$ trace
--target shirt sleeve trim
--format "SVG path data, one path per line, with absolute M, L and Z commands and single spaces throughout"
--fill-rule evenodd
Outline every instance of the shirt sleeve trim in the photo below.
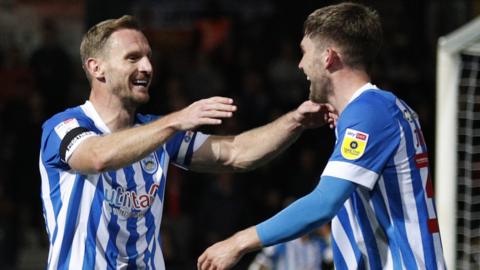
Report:
M 346 162 L 340 161 L 329 161 L 322 174 L 322 176 L 329 176 L 344 179 L 366 187 L 372 190 L 376 182 L 379 177 L 379 174 L 375 172 L 354 164 Z

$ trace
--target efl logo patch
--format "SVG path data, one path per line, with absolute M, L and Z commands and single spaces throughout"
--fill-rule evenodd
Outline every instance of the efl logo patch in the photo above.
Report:
M 364 154 L 368 139 L 369 135 L 366 133 L 351 129 L 347 129 L 341 146 L 341 153 L 344 158 L 350 160 L 355 160 L 359 158 Z

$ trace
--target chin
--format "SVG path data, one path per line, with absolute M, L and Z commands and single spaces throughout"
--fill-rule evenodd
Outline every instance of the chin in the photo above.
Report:
M 150 101 L 150 97 L 148 94 L 142 97 L 137 97 L 133 100 L 140 105 L 142 105 L 148 103 L 149 99 Z

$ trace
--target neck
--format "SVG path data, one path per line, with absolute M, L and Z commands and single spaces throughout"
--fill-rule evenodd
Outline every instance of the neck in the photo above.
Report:
M 121 100 L 118 96 L 110 94 L 107 95 L 103 94 L 107 91 L 92 89 L 90 95 L 89 100 L 92 104 L 102 120 L 112 132 L 123 129 L 133 126 L 135 118 L 135 113 L 136 107 L 127 105 Z
M 339 115 L 341 113 L 349 102 L 355 92 L 364 85 L 370 81 L 368 74 L 364 70 L 343 69 L 345 70 L 340 70 L 332 74 L 333 94 L 329 99 L 329 103 L 331 103 L 336 109 Z

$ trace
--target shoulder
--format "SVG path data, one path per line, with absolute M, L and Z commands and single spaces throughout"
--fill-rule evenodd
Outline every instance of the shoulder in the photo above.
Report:
M 69 119 L 77 119 L 85 121 L 91 121 L 91 120 L 83 111 L 80 106 L 75 107 L 69 108 L 62 112 L 56 114 L 46 120 L 42 126 L 44 130 L 45 129 L 52 128 L 63 122 L 67 121 L 67 124 Z
M 42 140 L 50 136 L 50 134 L 55 133 L 57 134 L 59 138 L 63 138 L 68 132 L 78 127 L 82 127 L 93 131 L 98 132 L 98 131 L 93 120 L 86 115 L 82 109 L 81 106 L 77 106 L 56 114 L 44 122 L 42 126 Z
M 395 107 L 396 97 L 391 93 L 381 90 L 368 90 L 347 105 L 347 106 L 340 116 L 339 122 L 339 126 L 345 125 L 347 126 L 356 125 L 379 126 L 381 127 L 392 123 L 394 119 L 394 113 L 393 108 Z

